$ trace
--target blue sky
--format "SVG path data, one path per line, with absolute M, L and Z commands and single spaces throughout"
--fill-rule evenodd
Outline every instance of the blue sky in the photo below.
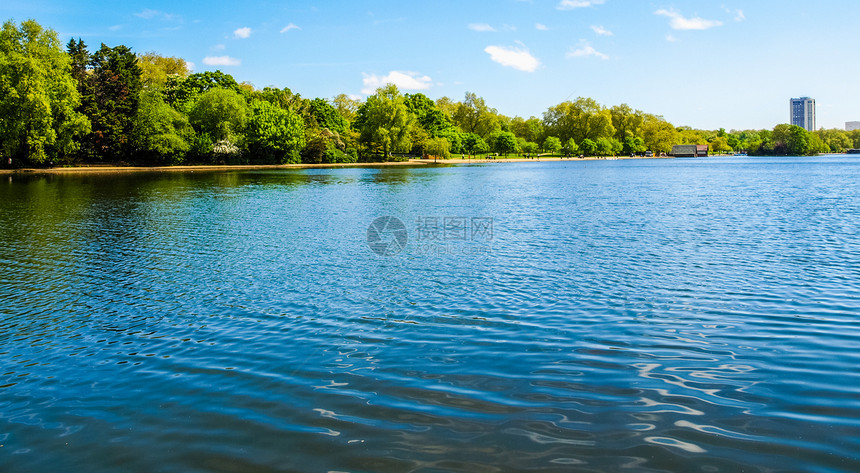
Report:
M 181 57 L 194 64 L 194 72 L 219 69 L 260 88 L 267 86 L 287 87 L 307 98 L 329 98 L 341 93 L 359 96 L 390 80 L 407 92 L 421 92 L 434 99 L 445 96 L 461 101 L 466 91 L 475 92 L 505 116 L 540 116 L 549 107 L 578 96 L 591 97 L 607 106 L 624 103 L 646 112 L 660 114 L 674 124 L 707 129 L 769 128 L 788 121 L 789 98 L 809 95 L 817 100 L 818 127 L 843 128 L 845 121 L 860 120 L 860 56 L 855 33 L 860 12 L 858 0 L 731 0 L 709 1 L 679 0 L 429 0 L 421 2 L 397 1 L 181 1 L 3 0 L 0 18 L 21 21 L 30 18 L 56 30 L 64 43 L 73 37 L 82 37 L 94 51 L 102 41 L 110 46 L 125 44 L 137 52 L 153 51 L 163 55 Z

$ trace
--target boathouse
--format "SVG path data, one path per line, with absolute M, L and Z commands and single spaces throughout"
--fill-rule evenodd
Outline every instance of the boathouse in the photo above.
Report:
M 709 145 L 674 145 L 672 149 L 671 155 L 675 157 L 689 158 L 704 157 L 708 157 Z

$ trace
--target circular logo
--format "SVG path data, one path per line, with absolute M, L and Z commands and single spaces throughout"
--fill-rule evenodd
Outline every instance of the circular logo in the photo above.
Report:
M 367 242 L 372 251 L 381 256 L 392 256 L 396 255 L 405 249 L 408 239 L 407 229 L 404 223 L 398 218 L 389 216 L 384 216 L 374 220 L 368 228 L 367 235 Z

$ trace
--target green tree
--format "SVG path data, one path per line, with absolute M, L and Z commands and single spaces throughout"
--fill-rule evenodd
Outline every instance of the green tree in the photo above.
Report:
M 185 104 L 193 104 L 197 97 L 209 90 L 217 88 L 228 89 L 240 94 L 245 94 L 246 90 L 230 75 L 217 70 L 213 72 L 209 71 L 201 73 L 192 74 L 187 77 L 183 78 L 179 76 L 168 76 L 165 86 L 165 98 L 166 102 L 175 107 L 180 108 Z
M 87 78 L 91 57 L 84 41 L 79 38 L 77 42 L 73 37 L 67 45 L 67 52 L 69 56 L 71 64 L 71 71 L 72 75 L 79 87 L 79 91 L 83 94 L 84 92 L 81 88 L 87 85 Z
M 615 156 L 622 151 L 623 145 L 619 141 L 614 138 L 610 137 L 600 137 L 596 142 L 596 151 L 598 155 L 605 156 Z
M 604 108 L 592 99 L 579 97 L 576 101 L 572 102 L 567 101 L 548 109 L 544 114 L 544 123 L 547 133 L 558 137 L 564 141 L 573 137 L 577 142 L 581 142 L 586 138 L 594 141 L 602 137 L 612 137 L 615 132 L 610 111 Z
M 250 153 L 251 159 L 266 162 L 289 163 L 295 163 L 300 161 L 299 151 L 305 147 L 304 123 L 301 117 L 292 111 L 283 109 L 266 101 L 255 100 L 250 105 L 251 114 L 246 126 L 246 145 Z
M 852 130 L 851 132 L 848 132 L 848 136 L 852 141 L 852 148 L 856 149 L 860 149 L 860 129 L 856 130 Z
M 837 129 L 822 129 L 816 132 L 816 133 L 827 146 L 830 152 L 841 153 L 853 147 L 853 141 L 850 137 L 849 132 Z
M 780 124 L 773 128 L 773 151 L 775 154 L 800 156 L 809 154 L 815 152 L 810 142 L 810 133 L 806 130 L 796 125 Z
M 537 154 L 540 150 L 540 146 L 536 143 L 527 141 L 523 138 L 517 138 L 520 151 L 523 153 L 527 153 L 532 155 Z
M 405 94 L 405 100 L 406 106 L 415 117 L 418 124 L 428 132 L 431 137 L 439 137 L 445 135 L 449 135 L 454 129 L 453 123 L 447 115 L 437 108 L 435 103 L 424 95 L 419 93 L 414 94 Z
M 466 133 L 463 138 L 463 149 L 470 155 L 480 154 L 489 152 L 490 148 L 484 139 L 473 133 Z
M 2 165 L 14 164 L 18 160 L 42 163 L 52 160 L 60 161 L 68 158 L 77 148 L 76 138 L 89 131 L 89 123 L 86 118 L 76 111 L 80 98 L 72 72 L 69 56 L 63 53 L 55 31 L 45 29 L 34 20 L 22 22 L 20 28 L 10 21 L 4 23 L 0 35 L 0 155 L 3 159 Z
M 678 132 L 674 126 L 659 116 L 649 114 L 645 116 L 642 127 L 643 139 L 645 143 L 646 149 L 651 150 L 657 153 L 667 153 L 671 152 L 672 146 L 678 143 Z
M 566 154 L 573 155 L 579 153 L 580 149 L 579 147 L 573 138 L 569 138 L 565 143 L 563 149 Z
M 332 101 L 334 106 L 340 114 L 343 117 L 350 123 L 352 123 L 356 117 L 357 111 L 361 104 L 359 100 L 352 98 L 345 94 L 338 94 Z
M 471 92 L 467 92 L 465 96 L 465 100 L 457 105 L 456 110 L 453 115 L 453 119 L 456 125 L 463 131 L 469 133 L 474 133 L 486 139 L 493 132 L 501 129 L 495 110 L 487 106 L 484 99 Z
M 717 153 L 715 154 L 724 153 L 732 150 L 728 142 L 727 136 L 718 136 L 713 138 L 709 144 L 711 154 L 712 153 Z
M 366 102 L 357 110 L 357 117 L 353 125 L 360 134 L 359 141 L 371 149 L 381 150 L 386 160 L 392 151 L 407 152 L 411 147 L 411 140 L 414 117 L 407 109 L 404 98 L 392 83 L 378 89 L 375 94 L 367 98 Z
M 641 128 L 644 121 L 644 113 L 638 110 L 634 110 L 626 104 L 610 107 L 610 112 L 612 124 L 615 130 L 614 138 L 623 143 L 629 138 L 634 138 L 641 135 Z
M 647 150 L 645 144 L 644 139 L 638 136 L 635 137 L 629 136 L 623 142 L 622 152 L 626 154 L 634 154 L 641 153 Z
M 225 141 L 234 145 L 241 144 L 245 127 L 249 114 L 249 110 L 245 99 L 233 89 L 213 88 L 203 93 L 195 103 L 189 114 L 189 121 L 197 133 L 209 136 L 213 142 Z
M 141 95 L 134 128 L 134 142 L 136 155 L 148 162 L 163 162 L 171 164 L 179 164 L 184 161 L 185 156 L 191 148 L 190 142 L 193 138 L 193 131 L 186 116 L 180 113 L 165 103 L 160 92 L 153 90 L 144 90 Z
M 440 137 L 435 137 L 428 140 L 426 147 L 426 152 L 428 155 L 435 156 L 445 159 L 449 159 L 451 155 L 450 148 L 450 144 L 447 139 Z
M 594 156 L 598 151 L 597 143 L 587 138 L 580 143 L 579 147 L 581 152 L 586 156 Z
M 506 156 L 510 153 L 513 153 L 517 151 L 518 147 L 515 135 L 511 132 L 500 131 L 494 134 L 493 139 L 493 150 L 498 153 L 502 154 Z
M 525 139 L 528 142 L 539 142 L 544 138 L 545 132 L 543 124 L 537 117 L 531 117 L 526 120 L 520 117 L 515 117 L 511 120 L 510 127 L 512 132 L 514 132 L 517 137 Z
M 189 70 L 185 60 L 177 57 L 165 57 L 153 52 L 148 52 L 138 57 L 138 64 L 141 70 L 141 78 L 143 86 L 149 88 L 149 87 L 162 88 L 167 84 L 168 77 L 174 77 L 180 80 L 186 78 L 189 74 Z
M 137 63 L 137 58 L 130 48 L 123 46 L 109 47 L 102 43 L 101 47 L 91 58 L 92 71 L 88 77 L 88 94 L 83 97 L 83 109 L 92 123 L 92 130 L 86 141 L 87 151 L 93 158 L 127 158 L 131 156 L 132 148 L 132 135 L 139 104 L 141 88 L 141 71 Z
M 336 108 L 323 99 L 317 98 L 310 102 L 309 109 L 316 123 L 320 129 L 328 129 L 340 135 L 344 134 L 349 129 L 349 122 L 340 114 Z
M 562 148 L 562 144 L 560 139 L 554 136 L 549 136 L 544 140 L 543 145 L 543 150 L 549 152 L 553 154 L 558 153 Z

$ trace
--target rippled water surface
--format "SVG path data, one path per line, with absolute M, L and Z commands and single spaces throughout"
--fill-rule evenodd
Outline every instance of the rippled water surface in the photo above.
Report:
M 860 160 L 843 157 L 816 158 L 607 161 L 276 171 L 0 176 L 0 470 L 5 472 L 208 471 L 488 472 L 525 470 L 613 472 L 860 471 Z M 389 216 L 404 223 L 405 231 L 370 226 Z M 367 240 L 375 231 L 388 255 L 377 254 Z

